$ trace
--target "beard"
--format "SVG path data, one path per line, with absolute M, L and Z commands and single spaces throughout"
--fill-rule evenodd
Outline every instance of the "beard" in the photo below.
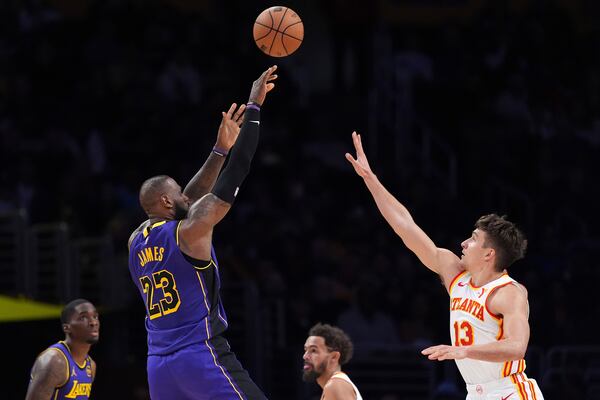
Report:
M 325 370 L 326 364 L 326 362 L 322 362 L 319 366 L 315 367 L 310 364 L 312 368 L 308 370 L 303 370 L 303 374 L 302 378 L 304 382 L 314 382 L 322 375 Z
M 175 203 L 175 217 L 174 215 L 175 220 L 181 220 L 186 218 L 188 213 L 189 208 L 181 204 L 177 203 Z

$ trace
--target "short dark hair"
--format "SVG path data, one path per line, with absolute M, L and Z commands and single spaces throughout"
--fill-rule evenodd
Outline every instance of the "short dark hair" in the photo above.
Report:
M 67 304 L 63 309 L 61 313 L 61 324 L 65 324 L 69 323 L 71 318 L 75 312 L 75 308 L 79 305 L 84 303 L 88 303 L 92 304 L 91 302 L 85 299 L 81 298 L 72 301 Z
M 475 228 L 482 230 L 486 233 L 486 240 L 483 246 L 493 248 L 496 253 L 496 270 L 501 270 L 508 267 L 518 260 L 523 258 L 526 252 L 527 246 L 527 241 L 524 234 L 519 230 L 515 224 L 507 220 L 505 215 L 501 216 L 494 214 L 489 214 L 480 217 L 475 224 Z
M 139 200 L 140 204 L 144 210 L 147 214 L 151 212 L 152 207 L 155 203 L 163 190 L 166 182 L 171 178 L 166 175 L 158 175 L 147 179 L 143 183 L 140 188 L 139 195 Z
M 316 323 L 309 331 L 309 336 L 314 336 L 323 337 L 326 347 L 331 351 L 336 351 L 340 352 L 340 365 L 343 365 L 350 361 L 353 355 L 353 343 L 347 334 L 339 328 L 328 324 Z

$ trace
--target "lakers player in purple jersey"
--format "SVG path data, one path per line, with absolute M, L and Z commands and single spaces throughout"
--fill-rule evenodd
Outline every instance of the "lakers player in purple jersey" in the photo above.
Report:
M 65 334 L 65 340 L 52 345 L 38 356 L 32 369 L 26 400 L 53 400 L 74 399 L 81 400 L 89 398 L 96 371 L 96 364 L 88 354 L 91 346 L 98 341 L 100 324 L 97 311 L 92 303 L 84 299 L 77 299 L 66 305 L 61 314 L 62 328 Z
M 220 269 L 212 244 L 213 227 L 227 214 L 249 169 L 258 143 L 261 108 L 267 93 L 274 88 L 276 66 L 271 66 L 253 83 L 248 103 L 239 107 L 233 104 L 227 113 L 223 113 L 216 144 L 204 165 L 183 190 L 173 179 L 165 175 L 152 177 L 143 183 L 139 195 L 141 205 L 149 218 L 131 234 L 129 242 L 129 270 L 146 308 L 146 327 L 148 335 L 148 354 L 147 367 L 150 395 L 153 400 L 178 399 L 206 399 L 217 400 L 266 398 L 238 361 L 222 334 L 228 327 L 227 318 L 220 299 Z M 228 155 L 227 165 L 219 177 L 219 173 Z

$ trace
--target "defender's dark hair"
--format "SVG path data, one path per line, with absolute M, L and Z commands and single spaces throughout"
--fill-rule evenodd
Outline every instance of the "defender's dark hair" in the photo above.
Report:
M 318 336 L 324 338 L 325 344 L 330 351 L 336 351 L 340 352 L 340 365 L 346 364 L 353 357 L 353 343 L 347 334 L 339 328 L 328 324 L 316 323 L 309 331 L 309 336 Z
M 63 309 L 61 313 L 61 322 L 62 324 L 66 324 L 68 323 L 75 312 L 75 308 L 79 305 L 83 303 L 88 303 L 92 304 L 91 302 L 85 299 L 81 298 L 72 301 L 67 304 Z
M 516 261 L 524 257 L 527 247 L 527 241 L 524 234 L 517 228 L 515 224 L 507 220 L 505 215 L 499 216 L 496 214 L 489 214 L 479 218 L 475 224 L 475 228 L 482 230 L 486 233 L 486 240 L 483 247 L 490 247 L 494 249 L 496 253 L 496 262 L 495 269 L 499 271 L 510 266 Z

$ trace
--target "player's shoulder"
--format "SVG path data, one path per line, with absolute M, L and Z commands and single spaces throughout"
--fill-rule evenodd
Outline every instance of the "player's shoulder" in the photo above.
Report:
M 128 247 L 130 247 L 132 243 L 136 236 L 149 226 L 150 222 L 150 220 L 145 220 L 147 221 L 142 222 L 131 234 L 128 241 Z
M 528 292 L 524 284 L 521 283 L 506 274 L 506 282 L 502 282 L 497 286 L 496 292 L 502 293 L 507 296 L 524 297 L 526 300 L 528 296 Z
M 340 378 L 342 377 L 337 378 L 334 376 L 327 382 L 323 389 L 323 399 L 327 400 L 344 399 L 353 398 L 350 396 L 356 396 L 354 389 L 351 383 L 345 379 Z
M 64 352 L 57 347 L 51 346 L 42 352 L 37 358 L 32 369 L 31 377 L 36 380 L 52 387 L 60 387 L 65 385 L 69 379 L 69 362 Z
M 453 252 L 444 248 L 439 248 L 437 256 L 437 272 L 447 290 L 450 291 L 451 285 L 464 271 L 464 269 L 460 262 L 460 258 Z
M 38 355 L 36 362 L 37 366 L 42 369 L 57 370 L 63 370 L 68 368 L 68 361 L 66 355 L 62 350 L 57 347 L 51 346 Z
M 524 284 L 521 283 L 515 280 L 513 280 L 512 283 L 512 285 L 508 285 L 506 286 L 510 286 L 519 290 L 526 299 L 528 296 L 528 291 Z
M 510 309 L 522 307 L 527 307 L 528 299 L 528 295 L 527 290 L 524 285 L 512 279 L 510 279 L 505 282 L 497 286 L 492 289 L 487 301 L 492 311 L 497 314 L 503 314 Z

